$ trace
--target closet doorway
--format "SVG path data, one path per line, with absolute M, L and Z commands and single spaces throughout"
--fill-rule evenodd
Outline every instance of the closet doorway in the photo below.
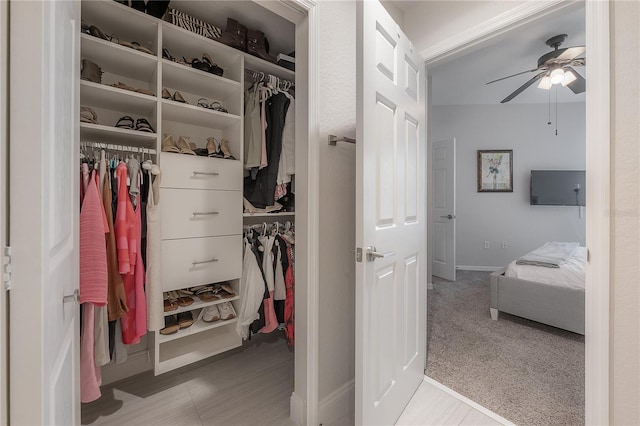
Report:
M 81 34 L 80 12 L 72 9 L 73 2 L 19 2 L 12 5 L 11 19 L 17 19 L 9 41 L 14 45 L 9 63 L 12 69 L 11 85 L 16 101 L 11 117 L 12 141 L 22 141 L 22 149 L 12 150 L 11 164 L 37 161 L 61 167 L 59 173 L 40 179 L 20 173 L 10 175 L 16 197 L 11 199 L 11 228 L 16 254 L 13 264 L 23 272 L 15 275 L 15 282 L 22 284 L 11 295 L 11 371 L 10 408 L 12 422 L 29 424 L 52 423 L 80 423 L 78 356 L 79 319 L 70 314 L 78 308 L 73 290 L 78 288 L 78 215 L 73 213 L 78 193 L 77 167 L 80 151 L 79 124 L 76 113 L 82 100 L 82 88 L 91 87 L 93 96 L 100 91 L 130 90 L 136 79 L 113 81 L 118 84 L 113 90 L 80 83 L 79 64 L 87 39 L 104 51 L 113 51 L 112 59 L 134 58 L 120 63 L 123 67 L 150 66 L 154 73 L 141 88 L 156 95 L 150 102 L 145 91 L 127 95 L 137 109 L 153 105 L 145 126 L 151 126 L 152 132 L 126 133 L 132 139 L 148 144 L 144 155 L 161 156 L 163 123 L 169 115 L 177 121 L 202 122 L 205 111 L 196 109 L 196 99 L 187 99 L 188 107 L 179 107 L 160 97 L 165 79 L 175 78 L 177 66 L 162 58 L 161 47 L 171 30 L 163 34 L 167 22 L 144 19 L 136 26 L 136 19 L 123 18 L 122 25 L 133 24 L 132 30 L 121 33 L 122 40 L 113 40 L 111 32 L 106 40 L 93 40 Z M 295 122 L 296 194 L 296 321 L 294 381 L 289 383 L 292 412 L 288 416 L 300 424 L 307 423 L 315 414 L 317 404 L 315 370 L 317 337 L 308 316 L 317 316 L 315 301 L 317 275 L 312 253 L 316 252 L 317 217 L 317 149 L 315 129 L 316 72 L 314 67 L 315 31 L 314 2 L 298 1 L 248 2 L 295 25 L 296 64 L 295 81 L 296 93 Z M 114 374 L 126 377 L 170 358 L 179 362 L 197 360 L 200 346 L 194 347 L 192 338 L 185 338 L 185 345 L 173 345 L 170 351 L 157 353 L 158 341 L 157 335 L 147 343 L 149 358 L 140 355 L 132 366 Z M 246 80 L 242 73 L 244 64 L 250 64 L 253 71 L 262 64 L 252 57 L 230 53 L 219 59 L 239 84 L 224 84 L 240 88 Z M 47 250 L 61 250 L 70 260 L 70 265 L 57 263 L 58 257 L 46 258 L 44 268 L 28 268 L 33 261 L 28 253 L 39 253 L 43 247 Z M 39 20 L 52 24 L 67 21 L 75 33 L 54 34 L 49 26 L 42 27 L 39 32 L 27 34 L 18 28 L 39 27 L 28 23 Z M 52 45 L 57 46 L 62 54 L 57 57 L 44 56 L 43 61 L 28 67 L 19 52 L 44 52 Z M 151 60 L 146 51 L 131 43 L 137 39 L 128 37 L 155 27 L 157 36 L 150 39 Z M 47 332 L 64 316 L 71 330 L 62 338 Z M 229 138 L 231 155 L 241 159 L 241 138 L 228 136 L 233 130 L 219 136 Z M 50 128 L 62 129 L 70 135 L 63 144 L 56 138 L 41 140 Z M 70 288 L 62 291 L 45 271 L 53 266 Z M 241 116 L 241 87 L 237 100 L 224 105 L 232 115 Z M 30 83 L 41 80 L 43 75 L 51 82 L 46 86 L 55 91 L 44 98 L 39 86 Z M 175 46 L 189 45 L 185 32 L 173 30 Z M 91 2 L 108 8 L 125 7 L 110 0 Z M 23 128 L 31 128 L 29 145 L 17 132 Z M 240 119 L 213 113 L 220 124 Z M 17 188 L 27 189 L 31 197 L 40 198 L 41 203 L 30 202 Z M 66 68 L 75 81 L 67 82 L 58 72 Z M 52 307 L 33 316 L 33 307 L 41 304 Z M 192 2 L 206 8 L 224 2 Z M 69 355 L 61 358 L 56 356 L 59 346 Z M 27 222 L 40 223 L 46 218 L 42 227 L 25 226 Z M 62 198 L 48 197 L 44 194 L 67 194 Z M 186 110 L 193 111 L 199 118 L 187 117 Z M 88 125 L 82 131 L 104 129 Z M 201 74 L 187 84 L 197 85 Z M 40 389 L 39 398 L 34 399 L 33 389 Z M 177 7 L 184 2 L 173 0 L 170 5 Z M 234 135 L 243 135 L 239 124 Z M 228 359 L 236 355 L 230 353 L 220 357 Z M 183 130 L 175 125 L 172 131 L 179 132 Z M 240 2 L 225 2 L 241 7 Z M 65 214 L 62 207 L 71 207 Z M 170 180 L 165 169 L 165 181 Z M 161 130 L 153 136 L 153 129 Z

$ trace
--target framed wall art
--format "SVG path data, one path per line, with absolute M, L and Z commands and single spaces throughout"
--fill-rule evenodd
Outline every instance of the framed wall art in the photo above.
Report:
M 477 150 L 477 192 L 513 192 L 513 150 Z

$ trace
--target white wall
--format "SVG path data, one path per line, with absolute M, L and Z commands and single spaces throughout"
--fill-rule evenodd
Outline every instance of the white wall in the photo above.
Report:
M 558 136 L 555 136 L 554 125 L 548 126 L 548 106 L 544 104 L 433 106 L 432 132 L 434 141 L 455 137 L 457 144 L 456 160 L 457 164 L 456 225 L 456 264 L 464 266 L 503 267 L 516 258 L 540 246 L 547 241 L 576 241 L 585 244 L 585 220 L 579 217 L 578 207 L 552 206 L 531 206 L 529 202 L 529 178 L 531 169 L 585 170 L 585 103 L 568 103 L 558 105 Z M 478 149 L 513 149 L 514 193 L 477 193 L 477 153 Z M 509 248 L 501 249 L 501 243 L 506 240 Z M 484 241 L 490 241 L 490 249 L 484 249 Z
M 612 85 L 612 130 L 612 163 L 611 268 L 611 352 L 610 389 L 611 425 L 640 425 L 640 334 L 637 327 L 640 322 L 640 288 L 639 284 L 640 268 L 639 256 L 640 247 L 640 80 L 637 75 L 640 64 L 640 4 L 636 1 L 616 1 L 611 3 L 612 57 L 611 67 Z
M 355 145 L 341 143 L 334 147 L 327 144 L 328 134 L 355 137 L 356 111 L 356 49 L 355 2 L 345 1 L 320 1 L 318 8 L 319 46 L 319 76 L 320 98 L 319 106 L 320 176 L 320 209 L 319 213 L 320 229 L 319 284 L 320 288 L 319 341 L 319 397 L 320 401 L 319 422 L 326 424 L 346 414 L 344 410 L 352 411 L 354 407 L 352 383 L 355 372 L 355 269 L 353 249 L 355 242 Z M 328 398 L 332 394 L 338 399 Z

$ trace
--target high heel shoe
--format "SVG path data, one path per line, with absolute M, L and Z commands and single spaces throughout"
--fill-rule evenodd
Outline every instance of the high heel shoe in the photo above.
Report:
M 172 100 L 172 96 L 170 92 L 165 88 L 163 88 L 162 93 L 162 97 L 163 99 L 167 99 Z
M 210 157 L 214 156 L 214 155 L 217 151 L 217 146 L 218 144 L 216 139 L 212 137 L 208 137 L 210 138 L 207 138 L 207 142 L 206 147 L 209 158 Z
M 171 134 L 164 134 L 164 137 L 161 151 L 164 152 L 171 152 L 180 153 L 180 150 L 176 145 Z
M 191 149 L 188 138 L 186 137 L 180 136 L 180 137 L 176 145 L 178 149 L 179 149 L 181 154 L 196 155 L 195 152 Z
M 235 160 L 235 158 L 231 155 L 229 147 L 229 141 L 225 139 L 221 139 L 220 144 L 220 151 L 222 152 L 224 160 L 225 159 L 230 159 Z
M 179 102 L 183 103 L 187 103 L 187 102 L 182 96 L 179 91 L 175 91 L 173 95 L 173 100 Z
M 202 62 L 206 63 L 210 68 L 209 72 L 219 76 L 223 76 L 224 70 L 214 62 L 208 53 L 204 53 L 202 57 Z

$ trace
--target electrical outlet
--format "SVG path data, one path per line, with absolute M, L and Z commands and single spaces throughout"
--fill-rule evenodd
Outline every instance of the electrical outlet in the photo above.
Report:
M 484 247 L 485 249 L 489 249 L 490 247 L 490 243 L 489 241 L 485 241 L 484 243 Z
M 503 241 L 502 244 L 502 249 L 504 249 L 508 248 L 508 244 L 507 241 Z

